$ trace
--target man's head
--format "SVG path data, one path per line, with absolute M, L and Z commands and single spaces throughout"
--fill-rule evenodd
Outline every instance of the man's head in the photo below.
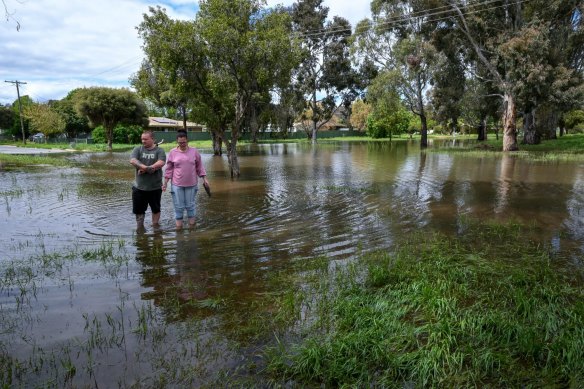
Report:
M 152 131 L 147 130 L 142 133 L 141 138 L 142 145 L 147 148 L 153 148 L 155 144 L 154 135 Z

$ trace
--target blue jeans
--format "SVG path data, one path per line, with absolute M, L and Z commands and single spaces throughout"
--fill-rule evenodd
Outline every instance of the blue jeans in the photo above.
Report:
M 183 187 L 172 185 L 171 193 L 173 201 L 175 213 L 175 220 L 183 220 L 184 212 L 186 209 L 188 218 L 195 218 L 195 197 L 198 190 L 197 186 Z

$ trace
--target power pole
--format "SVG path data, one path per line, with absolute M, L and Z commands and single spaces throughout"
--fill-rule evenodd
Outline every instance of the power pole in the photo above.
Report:
M 17 80 L 13 81 L 9 81 L 5 80 L 5 82 L 14 84 L 16 85 L 18 100 L 19 109 L 20 125 L 21 123 L 22 138 L 25 145 L 26 145 L 26 139 L 25 135 L 23 118 L 22 113 L 21 98 L 20 100 L 19 85 L 22 84 L 27 84 L 26 82 L 22 82 Z

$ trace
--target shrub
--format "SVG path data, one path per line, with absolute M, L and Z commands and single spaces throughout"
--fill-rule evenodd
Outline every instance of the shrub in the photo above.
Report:
M 143 127 L 136 125 L 127 125 L 119 124 L 114 128 L 113 135 L 113 142 L 121 144 L 135 144 L 140 143 L 140 138 L 143 131 Z M 92 132 L 92 137 L 96 143 L 105 143 L 107 142 L 103 126 L 97 126 Z

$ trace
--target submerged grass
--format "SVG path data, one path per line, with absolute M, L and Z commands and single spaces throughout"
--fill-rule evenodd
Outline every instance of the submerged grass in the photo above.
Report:
M 392 253 L 382 252 L 366 254 L 355 263 L 336 270 L 333 282 L 328 284 L 317 278 L 312 281 L 312 292 L 298 301 L 313 301 L 306 308 L 316 319 L 304 324 L 302 340 L 294 345 L 279 345 L 266 352 L 270 371 L 279 381 L 291 379 L 303 386 L 348 387 L 425 387 L 429 386 L 456 387 L 578 387 L 584 380 L 584 294 L 581 271 L 565 271 L 547 249 L 527 242 L 517 245 L 526 229 L 516 223 L 504 224 L 470 222 L 465 235 L 457 237 L 416 235 Z
M 566 135 L 557 139 L 547 140 L 543 140 L 539 145 L 529 145 L 519 144 L 520 151 L 510 153 L 515 157 L 531 161 L 541 162 L 584 161 L 584 134 L 573 134 L 571 135 Z M 465 147 L 461 147 L 449 148 L 451 147 L 428 149 L 433 152 L 447 152 L 453 154 L 462 155 L 481 158 L 486 157 L 500 157 L 502 152 L 502 137 L 498 140 L 489 140 L 482 142 L 469 144 Z
M 45 165 L 65 167 L 74 166 L 74 163 L 69 160 L 65 158 L 45 155 L 43 156 L 21 155 L 0 154 L 0 170 L 7 167 L 16 167 L 36 165 Z

